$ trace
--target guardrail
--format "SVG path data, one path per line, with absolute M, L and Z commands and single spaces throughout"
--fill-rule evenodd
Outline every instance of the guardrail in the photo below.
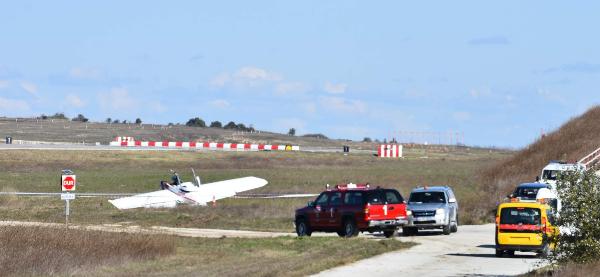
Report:
M 578 163 L 584 165 L 587 169 L 590 165 L 593 166 L 600 160 L 600 148 L 597 149 L 584 157 L 578 161 Z

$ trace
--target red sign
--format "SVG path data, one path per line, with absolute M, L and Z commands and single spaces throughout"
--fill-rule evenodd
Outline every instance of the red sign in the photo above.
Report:
M 76 176 L 74 175 L 62 175 L 61 181 L 62 185 L 62 191 L 74 191 L 76 186 Z

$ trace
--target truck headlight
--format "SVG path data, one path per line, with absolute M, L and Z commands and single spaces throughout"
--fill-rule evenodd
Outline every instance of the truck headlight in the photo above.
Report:
M 406 210 L 406 214 L 407 216 L 411 216 L 412 215 L 412 211 L 410 210 Z
M 445 214 L 445 209 L 441 208 L 440 208 L 436 210 L 436 215 L 439 215 L 444 216 Z

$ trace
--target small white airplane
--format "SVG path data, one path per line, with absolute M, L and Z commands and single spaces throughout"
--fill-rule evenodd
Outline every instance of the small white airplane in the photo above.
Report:
M 173 171 L 172 184 L 161 180 L 161 190 L 152 192 L 139 194 L 127 197 L 120 198 L 108 201 L 118 209 L 128 209 L 144 207 L 145 208 L 171 208 L 184 203 L 206 206 L 208 202 L 213 202 L 217 200 L 234 196 L 240 192 L 255 189 L 264 186 L 268 183 L 266 180 L 255 177 L 246 177 L 227 180 L 204 184 L 201 184 L 200 179 L 193 170 L 194 182 L 182 182 L 177 173 Z

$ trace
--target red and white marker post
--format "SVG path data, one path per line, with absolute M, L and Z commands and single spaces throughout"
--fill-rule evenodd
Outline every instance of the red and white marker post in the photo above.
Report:
M 70 210 L 70 200 L 75 200 L 75 194 L 69 193 L 75 191 L 76 187 L 76 175 L 70 170 L 63 170 L 61 177 L 61 191 L 64 193 L 61 193 L 61 200 L 66 200 L 65 215 L 65 223 L 68 228 Z

